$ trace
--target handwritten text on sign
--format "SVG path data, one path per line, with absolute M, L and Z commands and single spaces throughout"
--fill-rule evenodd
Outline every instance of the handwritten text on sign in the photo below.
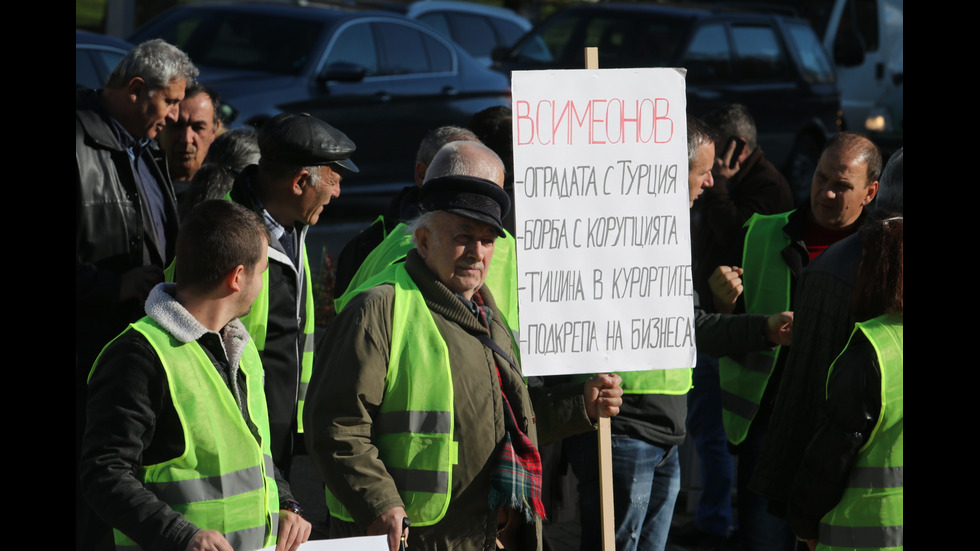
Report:
M 689 193 L 687 183 L 686 106 L 684 76 L 674 69 L 613 69 L 513 72 L 513 116 L 520 322 L 519 341 L 525 375 L 544 375 L 693 367 L 695 351 L 690 260 Z

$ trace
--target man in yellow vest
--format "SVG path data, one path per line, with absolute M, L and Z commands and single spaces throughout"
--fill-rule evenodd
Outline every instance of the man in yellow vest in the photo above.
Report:
M 680 466 L 677 447 L 684 442 L 688 392 L 692 384 L 692 369 L 671 369 L 626 373 L 622 375 L 624 396 L 620 414 L 611 420 L 613 488 L 616 546 L 619 551 L 662 551 L 666 548 L 675 502 L 680 489 Z M 769 349 L 772 343 L 787 338 L 791 321 L 790 313 L 731 316 L 705 312 L 699 305 L 699 297 L 695 290 L 694 297 L 697 351 L 711 355 Z M 601 547 L 600 500 L 598 477 L 598 442 L 593 434 L 581 434 L 563 440 L 564 451 L 579 481 L 578 485 L 582 532 L 580 551 L 591 551 Z M 693 206 L 698 197 L 713 185 L 712 169 L 715 151 L 712 133 L 702 121 L 689 116 L 687 123 L 689 206 Z
M 265 276 L 265 286 L 255 302 L 251 314 L 242 319 L 258 349 L 264 366 L 272 441 L 273 459 L 288 476 L 293 455 L 302 452 L 302 415 L 307 387 L 313 367 L 314 332 L 314 306 L 311 275 L 305 244 L 308 228 L 318 222 L 324 207 L 340 194 L 340 182 L 345 171 L 357 172 L 359 168 L 349 159 L 357 147 L 345 134 L 327 123 L 309 115 L 283 113 L 267 121 L 258 132 L 258 143 L 261 155 L 259 163 L 245 168 L 234 183 L 228 197 L 262 216 L 272 236 L 269 247 L 270 268 Z
M 614 416 L 621 402 L 618 376 L 604 375 L 534 396 L 536 408 L 512 349 L 512 333 L 504 324 L 492 292 L 484 285 L 511 201 L 500 185 L 504 168 L 495 154 L 480 144 L 453 142 L 443 147 L 430 166 L 419 198 L 424 213 L 411 224 L 415 245 L 402 263 L 392 265 L 369 281 L 375 285 L 356 295 L 337 316 L 318 354 L 305 415 L 307 448 L 327 486 L 331 536 L 387 535 L 390 550 L 397 550 L 407 517 L 412 521 L 407 536 L 410 549 L 496 550 L 498 543 L 507 550 L 541 549 L 540 461 L 537 450 L 538 432 L 555 439 L 590 429 L 600 410 Z
M 409 222 L 419 215 L 419 193 L 424 181 L 426 172 L 435 155 L 442 146 L 453 141 L 480 141 L 472 131 L 456 126 L 442 126 L 429 131 L 421 141 L 417 153 L 413 173 L 414 185 L 405 186 L 393 197 L 383 215 L 345 244 L 336 262 L 336 273 L 334 283 L 334 297 L 340 297 L 351 288 L 352 282 L 365 280 L 360 270 L 366 259 L 401 224 Z
M 820 338 L 799 340 L 790 350 L 764 446 L 749 487 L 774 502 L 787 504 L 787 518 L 797 537 L 816 540 L 818 521 L 823 514 L 837 503 L 847 480 L 846 476 L 828 477 L 828 471 L 844 472 L 851 468 L 853 456 L 871 431 L 880 414 L 881 391 L 866 391 L 865 384 L 877 381 L 880 371 L 868 377 L 863 370 L 849 371 L 838 369 L 836 378 L 841 384 L 835 398 L 865 400 L 868 404 L 856 407 L 839 408 L 828 401 L 828 368 L 853 336 L 859 341 L 864 337 L 854 332 L 856 298 L 862 255 L 862 241 L 869 230 L 878 231 L 904 219 L 904 154 L 901 148 L 892 154 L 880 177 L 878 193 L 859 232 L 836 243 L 809 265 L 800 279 L 795 299 L 799 314 L 795 319 L 800 334 L 816 335 Z M 896 296 L 896 284 L 876 284 L 883 292 L 873 296 Z M 847 372 L 862 379 L 859 385 L 840 375 Z M 887 226 L 875 223 L 888 219 Z M 877 256 L 885 257 L 881 247 Z
M 745 225 L 741 267 L 720 266 L 712 275 L 711 284 L 716 306 L 753 313 L 794 309 L 793 291 L 804 268 L 830 245 L 855 233 L 863 220 L 865 208 L 877 194 L 882 163 L 877 147 L 865 137 L 844 131 L 831 139 L 821 155 L 812 180 L 810 207 L 775 215 L 753 215 Z M 796 540 L 788 524 L 773 512 L 768 500 L 747 488 L 763 446 L 789 348 L 784 346 L 777 350 L 723 358 L 720 364 L 723 421 L 732 450 L 739 455 L 737 479 L 739 523 L 743 549 L 792 549 Z M 818 335 L 805 335 L 806 339 L 819 339 Z
M 180 259 L 177 284 L 163 283 L 153 289 L 145 305 L 146 316 L 130 326 L 104 349 L 90 372 L 87 425 L 82 446 L 81 489 L 96 513 L 114 528 L 116 546 L 149 549 L 259 549 L 276 543 L 279 550 L 295 549 L 310 536 L 311 524 L 282 504 L 293 502 L 289 487 L 272 465 L 268 419 L 258 353 L 239 317 L 245 315 L 261 289 L 267 265 L 268 233 L 260 216 L 228 201 L 207 201 L 192 211 L 178 233 L 176 249 Z
M 344 283 L 346 291 L 335 298 L 336 311 L 341 311 L 349 300 L 363 289 L 364 283 L 373 276 L 392 264 L 403 261 L 407 252 L 413 247 L 410 226 L 403 221 L 393 228 L 363 259 L 355 274 Z M 487 284 L 495 293 L 498 308 L 507 326 L 513 331 L 518 331 L 516 239 L 505 229 L 495 245 L 496 264 L 493 271 L 488 274 Z M 470 139 L 465 130 L 452 127 L 443 127 L 437 130 L 433 140 L 438 140 L 440 136 L 462 136 L 454 150 L 459 151 L 457 158 L 472 157 L 476 159 L 484 158 L 488 178 L 503 185 L 505 174 L 504 170 L 497 171 L 495 167 L 502 162 L 498 156 L 474 137 Z M 444 153 L 440 156 L 433 152 L 426 165 L 416 164 L 416 177 L 421 186 L 425 179 L 424 175 L 419 175 L 419 170 L 427 170 L 430 165 L 436 165 L 435 172 L 443 172 L 447 167 L 439 165 L 449 162 L 450 156 Z M 432 141 L 423 141 L 423 146 L 427 151 Z M 414 211 L 417 216 L 419 207 L 416 205 Z M 453 134 L 458 130 L 465 134 Z M 372 228 L 382 225 L 377 222 Z M 451 142 L 446 141 L 441 147 Z

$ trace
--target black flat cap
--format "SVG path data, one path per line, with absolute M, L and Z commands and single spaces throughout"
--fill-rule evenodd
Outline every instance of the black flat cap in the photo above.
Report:
M 261 156 L 270 160 L 289 163 L 301 166 L 314 166 L 335 164 L 356 173 L 360 171 L 349 158 L 356 148 L 355 144 L 342 132 L 323 121 L 306 113 L 296 114 L 282 113 L 268 120 L 259 130 L 258 141 Z
M 510 200 L 506 192 L 494 182 L 483 178 L 459 175 L 434 178 L 424 183 L 420 192 L 420 204 L 425 211 L 444 211 L 488 224 L 495 228 L 499 236 L 504 236 L 502 219 L 510 212 Z

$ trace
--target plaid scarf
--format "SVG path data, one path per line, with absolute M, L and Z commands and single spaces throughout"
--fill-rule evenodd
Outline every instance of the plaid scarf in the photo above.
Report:
M 546 515 L 541 498 L 542 476 L 542 467 L 539 452 L 531 441 L 517 425 L 516 418 L 504 391 L 499 366 L 495 365 L 501 388 L 501 394 L 505 419 L 505 436 L 491 476 L 491 485 L 488 501 L 491 510 L 500 507 L 509 508 L 521 512 L 526 522 L 531 524 L 537 518 L 543 519 Z M 460 297 L 467 306 L 489 330 L 488 314 L 490 309 L 485 306 L 480 295 L 475 293 L 472 302 Z

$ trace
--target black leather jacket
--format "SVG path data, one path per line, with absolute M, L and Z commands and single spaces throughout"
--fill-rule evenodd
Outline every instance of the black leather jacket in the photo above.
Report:
M 176 201 L 161 151 L 155 145 L 144 149 L 143 154 L 151 157 L 149 164 L 157 180 L 163 183 L 163 194 L 168 223 L 164 231 L 167 241 L 166 250 L 162 250 L 154 231 L 146 231 L 150 218 L 147 205 L 141 196 L 127 151 L 120 147 L 111 128 L 97 91 L 87 90 L 76 92 L 76 345 L 86 348 L 95 347 L 97 351 L 128 324 L 142 316 L 142 304 L 135 300 L 119 303 L 118 298 L 122 274 L 133 268 L 146 265 L 166 266 L 172 259 L 178 225 Z

